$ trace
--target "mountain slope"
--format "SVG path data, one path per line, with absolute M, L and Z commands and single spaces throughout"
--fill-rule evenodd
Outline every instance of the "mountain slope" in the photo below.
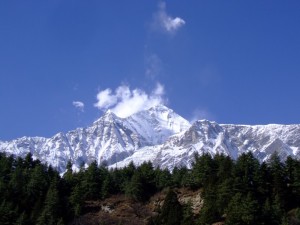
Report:
M 43 162 L 50 164 L 61 172 L 65 171 L 66 165 L 69 160 L 73 163 L 75 170 L 85 163 L 88 164 L 95 160 L 99 163 L 104 163 L 112 167 L 119 167 L 127 165 L 132 161 L 137 164 L 150 160 L 157 166 L 171 169 L 177 166 L 191 166 L 194 152 L 213 154 L 222 153 L 235 159 L 244 152 L 250 151 L 261 161 L 267 160 L 273 152 L 278 152 L 281 158 L 285 159 L 289 155 L 300 159 L 300 125 L 259 125 L 255 126 L 243 125 L 220 124 L 206 120 L 199 120 L 191 124 L 172 110 L 162 105 L 157 106 L 137 113 L 127 118 L 120 118 L 108 111 L 88 128 L 81 128 L 65 133 L 59 133 L 50 138 L 36 137 L 25 137 L 7 142 L 0 142 L 0 151 L 23 157 L 30 151 L 35 158 L 39 158 Z
M 95 160 L 99 163 L 103 163 L 110 165 L 124 159 L 133 154 L 133 152 L 144 146 L 151 146 L 163 143 L 169 136 L 177 133 L 180 131 L 185 130 L 190 126 L 189 122 L 184 119 L 165 106 L 160 105 L 141 112 L 124 119 L 118 117 L 109 110 L 89 127 L 76 129 L 67 133 L 59 133 L 50 138 L 30 137 L 24 137 L 8 142 L 0 142 L 0 151 L 19 156 L 24 157 L 27 153 L 31 152 L 35 158 L 39 158 L 43 162 L 50 164 L 61 172 L 65 170 L 67 162 L 70 160 L 74 165 L 75 169 L 80 167 L 84 163 L 88 164 Z
M 172 169 L 176 166 L 183 166 L 191 167 L 195 151 L 200 154 L 207 153 L 214 155 L 218 153 L 228 155 L 235 159 L 242 153 L 251 151 L 260 161 L 266 161 L 276 151 L 283 160 L 288 156 L 300 159 L 300 125 L 260 125 L 256 126 L 242 125 L 233 125 L 219 124 L 205 120 L 198 120 L 186 131 L 170 137 L 166 142 L 161 145 L 150 147 L 141 148 L 129 157 L 118 163 L 118 166 L 124 166 L 132 161 L 139 165 L 145 160 L 149 160 L 153 162 L 155 166 Z M 112 167 L 117 166 L 112 164 Z

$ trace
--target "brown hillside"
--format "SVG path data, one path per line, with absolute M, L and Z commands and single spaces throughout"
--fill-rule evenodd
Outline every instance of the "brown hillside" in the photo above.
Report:
M 73 221 L 70 225 L 128 225 L 126 224 L 135 225 L 146 225 L 149 218 L 158 214 L 159 209 L 163 204 L 166 195 L 166 191 L 162 191 L 154 195 L 148 202 L 144 203 L 134 201 L 130 199 L 123 195 L 115 195 L 101 201 L 89 201 L 85 202 L 83 211 L 83 215 Z M 183 205 L 189 202 L 192 204 L 193 213 L 198 214 L 200 209 L 202 205 L 202 201 L 200 195 L 200 191 L 192 191 L 188 189 L 183 188 L 175 190 L 177 194 L 179 202 Z

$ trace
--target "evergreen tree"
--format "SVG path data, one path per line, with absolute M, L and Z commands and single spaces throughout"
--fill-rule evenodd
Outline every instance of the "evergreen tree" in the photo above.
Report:
M 185 177 L 188 176 L 189 171 L 188 170 L 186 167 L 183 167 L 179 168 L 175 166 L 172 172 L 172 187 L 181 187 L 185 180 Z M 196 185 L 198 185 L 197 182 Z
M 82 208 L 84 201 L 84 190 L 81 185 L 80 183 L 76 185 L 71 193 L 70 197 L 70 201 L 72 208 L 73 212 L 75 216 L 76 217 L 80 216 L 81 212 L 82 212 Z
M 217 174 L 218 182 L 220 183 L 227 179 L 232 177 L 233 164 L 233 160 L 228 156 L 226 156 L 223 154 L 217 154 L 214 156 L 214 160 L 216 165 L 217 170 Z
M 158 220 L 159 223 L 157 224 L 166 225 L 180 225 L 182 218 L 182 207 L 178 201 L 176 193 L 172 190 L 169 190 L 164 201 L 164 203 L 161 210 L 161 213 Z
M 192 206 L 191 202 L 188 202 L 187 204 L 183 206 L 182 220 L 181 221 L 180 225 L 194 225 L 195 223 L 194 219 L 194 215 L 192 211 Z
M 242 193 L 237 193 L 232 199 L 228 206 L 227 211 L 227 215 L 225 223 L 227 225 L 237 225 L 239 224 L 244 225 L 249 225 L 258 224 L 260 223 L 259 212 L 259 205 L 257 201 L 249 194 L 248 193 L 246 197 L 241 194 Z
M 207 153 L 200 156 L 199 157 L 196 153 L 194 159 L 193 168 L 192 172 L 195 179 L 195 181 L 198 187 L 201 187 L 210 185 L 210 184 L 215 182 L 216 180 L 217 169 L 213 159 L 210 154 Z
M 204 200 L 204 203 L 200 211 L 199 218 L 199 224 L 202 225 L 210 224 L 219 220 L 221 216 L 219 212 L 219 210 L 216 205 L 217 199 L 216 190 L 213 186 L 209 186 L 204 189 L 201 195 L 201 196 Z
M 285 198 L 287 195 L 287 177 L 285 165 L 282 163 L 277 153 L 275 152 L 276 153 L 272 154 L 268 162 L 269 167 L 271 176 L 272 188 L 273 196 L 281 207 L 285 207 L 287 203 Z
M 43 210 L 37 221 L 38 221 L 37 225 L 56 225 L 60 217 L 60 205 L 59 194 L 57 188 L 57 181 L 54 180 L 51 184 L 47 193 L 45 201 Z
M 84 176 L 82 182 L 82 186 L 84 190 L 86 200 L 87 199 L 100 199 L 101 195 L 101 186 L 102 184 L 100 175 L 100 171 L 99 169 L 96 161 L 95 161 L 93 162 L 92 162 L 84 173 Z
M 234 183 L 234 190 L 241 193 L 246 194 L 250 192 L 255 195 L 256 190 L 255 190 L 258 185 L 258 180 L 257 180 L 259 172 L 259 163 L 257 159 L 255 158 L 251 152 L 247 153 L 243 153 L 237 160 L 233 171 L 235 180 Z
M 34 221 L 36 220 L 40 213 L 40 211 L 43 207 L 44 198 L 45 198 L 48 189 L 49 181 L 47 180 L 48 176 L 47 177 L 46 167 L 42 165 L 38 162 L 33 162 L 36 164 L 35 165 L 30 174 L 29 180 L 26 191 L 26 201 L 28 209 L 31 213 L 30 219 Z
M 13 205 L 13 204 L 9 202 L 3 201 L 0 206 L 0 224 L 3 225 L 10 225 L 14 223 L 16 219 L 17 212 L 14 210 Z
M 287 180 L 286 195 L 285 197 L 286 201 L 286 207 L 289 209 L 295 208 L 299 206 L 300 198 L 300 162 L 297 160 L 289 156 L 286 161 L 285 164 Z
M 24 167 L 28 169 L 28 170 L 32 169 L 35 165 L 34 161 L 32 157 L 32 154 L 30 153 L 28 153 L 25 158 L 24 161 Z
M 142 201 L 146 198 L 143 195 L 143 187 L 142 180 L 141 176 L 139 172 L 135 172 L 131 179 L 131 181 L 127 183 L 125 190 L 125 195 L 137 201 Z
M 144 201 L 148 200 L 150 196 L 151 196 L 156 192 L 155 173 L 151 162 L 144 162 L 140 167 L 136 169 L 130 181 L 126 183 L 125 192 L 126 195 L 138 201 Z
M 105 176 L 101 189 L 101 197 L 104 199 L 108 197 L 109 197 L 109 196 L 113 191 L 114 187 L 112 179 L 109 173 Z
M 231 199 L 234 194 L 233 187 L 233 180 L 232 178 L 228 178 L 218 185 L 215 193 L 216 197 L 215 203 L 215 207 L 217 210 L 219 215 L 223 215 L 225 212 L 225 210 L 229 203 Z M 212 205 L 214 204 L 213 202 Z
M 155 179 L 156 187 L 160 190 L 161 190 L 166 187 L 170 187 L 172 183 L 172 176 L 169 170 L 167 169 L 163 169 L 157 168 L 155 171 Z

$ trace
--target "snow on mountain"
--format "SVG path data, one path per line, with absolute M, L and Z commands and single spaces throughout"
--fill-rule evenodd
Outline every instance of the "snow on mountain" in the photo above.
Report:
M 222 125 L 228 132 L 231 138 L 232 142 L 236 145 L 239 150 L 239 153 L 245 152 L 252 151 L 256 157 L 262 161 L 267 160 L 272 153 L 277 152 L 282 159 L 285 159 L 288 155 L 298 158 L 300 157 L 300 125 L 285 125 L 271 124 L 269 125 L 258 125 L 254 126 L 244 125 Z
M 183 132 L 172 136 L 163 144 L 151 147 L 142 148 L 135 152 L 129 157 L 122 161 L 118 162 L 118 166 L 125 166 L 132 161 L 137 164 L 141 164 L 144 160 L 149 160 L 153 162 L 155 166 L 159 166 L 163 168 L 173 169 L 176 166 L 185 166 L 190 167 L 192 164 L 194 152 L 201 154 L 206 153 L 213 155 L 218 153 L 228 155 L 234 159 L 243 153 L 251 151 L 260 161 L 266 161 L 276 151 L 282 159 L 286 159 L 288 155 L 300 159 L 300 125 L 260 125 L 256 126 L 242 125 L 233 125 L 219 124 L 205 120 L 197 120 L 190 128 Z M 113 164 L 111 167 L 117 166 Z
M 169 136 L 186 129 L 190 126 L 189 122 L 184 119 L 165 106 L 159 105 L 144 111 L 142 111 L 127 118 L 120 118 L 110 111 L 108 111 L 101 117 L 93 123 L 90 127 L 77 129 L 66 133 L 59 133 L 50 138 L 37 138 L 25 137 L 8 142 L 0 142 L 0 151 L 19 156 L 24 157 L 27 153 L 31 152 L 34 157 L 39 159 L 43 162 L 50 164 L 55 168 L 62 172 L 64 171 L 69 160 L 74 164 L 74 169 L 78 168 L 84 163 L 88 164 L 95 160 L 99 163 L 103 163 L 110 165 L 122 160 L 130 156 L 137 150 L 146 146 L 151 146 L 163 143 Z
M 0 143 L 0 151 L 23 157 L 30 152 L 33 156 L 63 172 L 69 159 L 73 164 L 75 169 L 84 163 L 88 164 L 95 160 L 99 163 L 105 163 L 112 168 L 125 166 L 132 161 L 136 164 L 140 164 L 145 161 L 152 161 L 155 166 L 172 169 L 176 166 L 191 166 L 195 152 L 213 154 L 222 153 L 235 159 L 244 152 L 250 151 L 261 161 L 267 160 L 273 152 L 278 152 L 282 160 L 289 156 L 300 158 L 300 125 L 259 125 L 255 126 L 245 125 L 220 124 L 206 120 L 199 120 L 191 124 L 172 110 L 161 105 L 137 113 L 125 118 L 119 118 L 109 110 L 89 127 L 81 128 L 65 133 L 59 133 L 50 138 L 36 137 L 24 137 L 14 140 Z
M 145 145 L 154 145 L 161 144 L 166 141 L 168 137 L 172 135 L 188 129 L 190 127 L 190 123 L 186 120 L 168 108 L 162 105 L 158 105 L 147 110 L 136 113 L 126 119 L 126 126 L 133 130 L 136 134 L 137 133 L 141 135 L 145 141 Z

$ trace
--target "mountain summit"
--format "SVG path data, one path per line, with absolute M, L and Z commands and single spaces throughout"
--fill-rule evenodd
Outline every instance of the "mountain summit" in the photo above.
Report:
M 189 128 L 190 126 L 189 122 L 177 114 L 172 110 L 162 105 L 158 105 L 147 110 L 141 111 L 126 118 L 120 118 L 109 110 L 105 113 L 89 127 L 85 128 L 81 128 L 65 133 L 59 133 L 50 138 L 32 137 L 24 137 L 7 142 L 0 142 L 0 151 L 19 156 L 24 157 L 27 153 L 31 152 L 34 157 L 39 159 L 43 162 L 50 164 L 61 172 L 65 170 L 67 162 L 71 161 L 75 168 L 79 168 L 84 163 L 88 164 L 95 160 L 100 164 L 103 163 L 110 165 L 116 163 L 125 159 L 142 147 L 159 145 L 163 143 L 172 135 L 176 134 Z
M 158 105 L 147 110 L 141 111 L 126 118 L 120 118 L 109 110 L 89 127 L 81 128 L 65 133 L 59 133 L 50 138 L 36 137 L 24 137 L 7 142 L 0 142 L 0 151 L 23 157 L 29 152 L 44 163 L 50 164 L 61 172 L 64 172 L 68 161 L 73 163 L 74 168 L 78 168 L 83 164 L 88 164 L 95 160 L 100 164 L 104 163 L 111 167 L 122 167 L 133 161 L 136 165 L 149 160 L 156 166 L 172 169 L 176 166 L 191 166 L 194 153 L 208 153 L 212 155 L 222 153 L 235 159 L 242 153 L 250 151 L 261 161 L 265 161 L 276 151 L 283 160 L 288 156 L 300 158 L 300 125 L 259 125 L 255 126 L 243 125 L 220 124 L 206 120 L 199 120 L 191 124 L 172 110 L 162 105 Z

